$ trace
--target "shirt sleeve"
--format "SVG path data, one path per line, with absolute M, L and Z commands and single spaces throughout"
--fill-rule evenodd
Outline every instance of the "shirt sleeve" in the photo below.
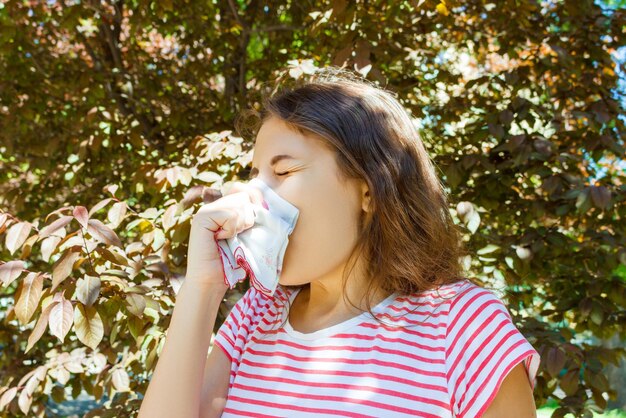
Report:
M 540 355 L 516 327 L 506 306 L 491 290 L 473 284 L 459 292 L 451 301 L 446 332 L 446 367 L 448 387 L 452 409 L 456 418 L 481 417 L 495 398 L 503 380 L 514 367 L 522 361 L 526 370 L 532 390 L 535 386 L 535 380 L 540 361 Z
M 259 321 L 261 312 L 261 307 L 267 303 L 267 301 L 263 294 L 251 286 L 235 304 L 215 335 L 213 344 L 221 349 L 231 361 L 237 367 L 245 344 Z

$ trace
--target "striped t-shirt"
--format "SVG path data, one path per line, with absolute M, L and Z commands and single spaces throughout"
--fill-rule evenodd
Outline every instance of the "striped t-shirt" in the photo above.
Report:
M 504 378 L 513 367 L 523 361 L 533 390 L 540 361 L 539 354 L 515 326 L 505 304 L 491 291 L 466 280 L 417 294 L 405 296 L 394 293 L 371 309 L 384 324 L 377 322 L 367 311 L 346 321 L 312 333 L 302 333 L 293 329 L 288 322 L 281 326 L 287 316 L 286 303 L 293 301 L 299 290 L 279 286 L 271 298 L 251 287 L 235 305 L 215 336 L 214 344 L 221 348 L 231 360 L 231 371 L 228 395 L 222 417 L 389 417 L 472 418 L 481 416 L 495 397 Z

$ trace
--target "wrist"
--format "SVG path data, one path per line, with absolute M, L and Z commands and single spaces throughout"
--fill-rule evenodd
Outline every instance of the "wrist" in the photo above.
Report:
M 202 294 L 218 295 L 222 299 L 226 292 L 229 288 L 227 284 L 214 281 L 206 281 L 206 279 L 198 279 L 187 277 L 184 278 L 181 287 L 192 288 L 194 292 Z

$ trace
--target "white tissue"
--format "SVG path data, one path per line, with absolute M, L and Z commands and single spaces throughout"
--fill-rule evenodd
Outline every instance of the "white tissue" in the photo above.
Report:
M 261 292 L 269 296 L 273 295 L 276 289 L 282 269 L 284 255 L 289 241 L 289 236 L 292 232 L 298 219 L 299 210 L 289 202 L 282 198 L 260 179 L 255 178 L 247 183 L 262 192 L 269 209 L 259 205 L 254 204 L 255 220 L 254 225 L 231 238 L 217 240 L 224 270 L 224 281 L 231 289 L 248 275 L 252 286 Z

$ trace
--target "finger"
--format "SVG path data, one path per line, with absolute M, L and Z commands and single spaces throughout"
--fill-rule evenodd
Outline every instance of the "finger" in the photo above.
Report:
M 245 185 L 241 182 L 236 181 L 232 181 L 230 182 L 224 183 L 223 188 L 222 186 L 223 196 L 239 192 L 246 191 L 247 189 Z
M 222 192 L 218 189 L 205 187 L 203 190 L 202 195 L 203 203 L 210 203 L 215 201 L 222 197 Z
M 262 191 L 253 186 L 249 185 L 248 186 L 248 193 L 249 191 L 251 201 L 253 204 L 260 205 L 268 209 L 267 203 L 265 201 Z
M 228 239 L 234 237 L 238 232 L 239 226 L 242 222 L 240 212 L 233 211 L 234 213 L 226 218 L 224 222 L 215 234 L 216 239 Z
M 254 207 L 251 205 L 249 205 L 244 208 L 243 228 L 244 230 L 252 227 L 255 223 L 256 217 L 256 213 Z
M 232 182 L 231 186 L 230 184 L 226 194 L 231 194 L 240 192 L 244 192 L 248 194 L 250 200 L 253 204 L 260 205 L 268 209 L 269 208 L 264 198 L 262 191 L 254 186 L 248 183 L 238 182 Z

